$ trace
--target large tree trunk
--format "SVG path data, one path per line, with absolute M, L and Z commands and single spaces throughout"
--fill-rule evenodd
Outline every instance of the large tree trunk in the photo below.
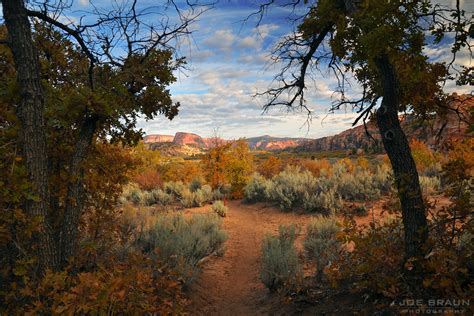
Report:
M 26 204 L 26 211 L 31 218 L 38 217 L 40 221 L 39 226 L 39 238 L 38 257 L 41 270 L 48 269 L 57 270 L 60 264 L 58 248 L 48 216 L 49 208 L 48 204 L 50 200 L 48 184 L 48 173 L 46 137 L 44 118 L 44 94 L 41 84 L 39 63 L 32 39 L 31 29 L 24 5 L 23 0 L 3 0 L 3 13 L 9 36 L 9 44 L 12 51 L 17 73 L 17 79 L 20 90 L 20 102 L 17 107 L 16 112 L 21 125 L 21 136 L 24 155 L 33 193 L 37 197 L 33 200 L 28 200 Z
M 77 235 L 80 217 L 84 208 L 83 202 L 85 198 L 85 194 L 83 176 L 84 178 L 83 164 L 92 141 L 96 129 L 98 117 L 94 116 L 87 116 L 81 128 L 78 141 L 75 146 L 75 150 L 70 164 L 69 173 L 71 178 L 68 187 L 65 210 L 60 233 L 61 263 L 62 267 L 66 264 L 68 259 L 75 254 Z
M 381 106 L 376 113 L 377 124 L 381 135 L 383 144 L 391 163 L 402 208 L 402 213 L 405 235 L 405 255 L 407 259 L 412 257 L 421 258 L 425 251 L 424 247 L 428 234 L 428 230 L 424 204 L 420 187 L 417 169 L 406 137 L 401 127 L 398 117 L 398 111 L 400 99 L 399 94 L 399 85 L 395 70 L 389 60 L 388 56 L 382 56 L 375 61 L 381 77 L 383 88 L 383 98 Z

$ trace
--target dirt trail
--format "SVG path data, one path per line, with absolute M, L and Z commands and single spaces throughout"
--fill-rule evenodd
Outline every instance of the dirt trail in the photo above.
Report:
M 224 220 L 223 227 L 227 232 L 229 238 L 226 243 L 226 250 L 223 257 L 214 257 L 204 264 L 202 274 L 190 290 L 192 303 L 189 311 L 193 315 L 260 315 L 271 313 L 275 308 L 268 300 L 268 291 L 259 280 L 261 242 L 266 233 L 276 234 L 279 224 L 289 224 L 293 223 L 301 225 L 305 223 L 310 219 L 310 215 L 296 215 L 292 213 L 285 213 L 273 208 L 259 204 L 255 205 L 247 205 L 237 201 L 228 202 L 229 211 L 227 216 Z M 190 210 L 186 213 L 206 212 L 210 207 L 205 207 L 198 209 Z

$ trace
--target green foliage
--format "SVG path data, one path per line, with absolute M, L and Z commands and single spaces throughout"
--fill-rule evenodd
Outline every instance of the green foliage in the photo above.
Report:
M 317 281 L 321 281 L 324 270 L 331 262 L 338 258 L 339 252 L 342 244 L 337 240 L 337 235 L 341 230 L 335 218 L 319 216 L 311 220 L 306 229 L 306 237 L 304 241 L 304 247 L 308 257 L 316 263 L 316 277 Z
M 212 211 L 219 215 L 221 217 L 226 217 L 228 209 L 227 205 L 226 207 L 223 201 L 221 201 L 217 200 L 216 202 L 215 200 L 212 206 Z
M 339 197 L 334 189 L 334 185 L 332 181 L 324 177 L 315 178 L 309 171 L 302 171 L 298 166 L 288 166 L 285 170 L 273 178 L 267 185 L 265 194 L 269 200 L 275 202 L 284 210 L 290 210 L 300 208 L 308 212 L 314 212 L 328 215 L 335 212 L 342 205 Z
M 302 270 L 298 258 L 297 251 L 294 244 L 297 234 L 295 226 L 285 226 L 281 225 L 279 228 L 279 232 L 278 236 L 272 236 L 268 235 L 264 238 L 262 246 L 262 265 L 260 273 L 260 279 L 270 291 L 276 291 L 284 289 L 290 289 L 298 284 L 302 277 Z
M 223 244 L 227 237 L 224 231 L 220 229 L 221 223 L 219 217 L 214 214 L 196 214 L 189 218 L 185 218 L 181 215 L 159 215 L 156 222 L 149 230 L 145 230 L 139 237 L 136 245 L 146 253 L 155 256 L 178 272 L 187 285 L 194 280 L 199 270 L 198 265 L 199 261 L 205 257 L 221 250 Z

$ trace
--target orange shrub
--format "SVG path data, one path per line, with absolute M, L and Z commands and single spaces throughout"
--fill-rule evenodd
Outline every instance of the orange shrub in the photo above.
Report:
M 195 178 L 199 178 L 203 176 L 203 172 L 198 163 L 194 161 L 185 160 L 181 161 L 174 161 L 164 164 L 160 165 L 160 171 L 164 182 L 168 182 L 173 181 L 173 182 L 180 181 L 184 183 L 188 183 Z
M 364 169 L 369 169 L 370 164 L 369 160 L 364 157 L 358 157 L 357 161 L 357 165 Z
M 14 314 L 49 315 L 112 315 L 116 314 L 123 315 L 154 314 L 161 315 L 183 313 L 186 301 L 181 291 L 181 285 L 172 278 L 168 278 L 169 272 L 165 270 L 160 270 L 161 265 L 140 254 L 129 254 L 125 261 L 118 258 L 111 258 L 95 271 L 70 274 L 66 271 L 56 273 L 48 272 L 37 284 L 31 283 L 22 290 L 23 298 L 23 304 L 9 306 L 8 312 Z
M 329 175 L 331 174 L 331 163 L 326 159 L 320 159 L 318 160 L 305 160 L 301 162 L 302 167 L 310 172 L 315 176 L 318 177 L 321 175 L 321 170 L 325 170 L 326 174 Z
M 214 189 L 227 185 L 231 185 L 231 194 L 234 199 L 243 198 L 243 189 L 249 180 L 254 169 L 253 162 L 253 154 L 251 153 L 247 143 L 241 139 L 235 142 L 217 146 L 211 148 L 206 156 L 202 159 L 202 164 L 208 182 L 212 187 Z
M 351 159 L 347 158 L 343 158 L 339 160 L 338 159 L 338 163 L 343 164 L 350 173 L 353 173 L 355 166 Z
M 148 169 L 135 176 L 132 180 L 137 183 L 141 190 L 150 190 L 155 189 L 159 187 L 162 187 L 163 183 L 163 180 L 161 176 L 158 171 L 150 169 Z
M 431 166 L 436 163 L 436 158 L 432 150 L 424 143 L 413 139 L 410 143 L 411 152 L 416 164 L 418 172 L 423 172 L 426 168 Z
M 265 178 L 269 179 L 276 175 L 277 174 L 282 170 L 282 163 L 281 159 L 278 158 L 273 156 L 270 156 L 260 164 L 257 169 L 258 173 L 265 177 Z

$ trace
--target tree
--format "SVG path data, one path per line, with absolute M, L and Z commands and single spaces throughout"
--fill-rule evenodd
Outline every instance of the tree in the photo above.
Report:
M 250 178 L 253 171 L 253 155 L 250 150 L 246 141 L 241 139 L 231 143 L 227 143 L 219 144 L 216 142 L 203 159 L 203 169 L 206 175 L 206 178 L 210 185 L 215 189 L 230 185 L 231 193 L 233 198 L 243 198 L 243 189 Z
M 160 113 L 171 119 L 178 113 L 179 103 L 173 103 L 167 86 L 176 80 L 172 73 L 183 65 L 184 59 L 175 57 L 174 40 L 189 33 L 188 27 L 204 10 L 191 11 L 186 17 L 172 1 L 165 3 L 178 12 L 177 23 L 171 23 L 169 18 L 162 14 L 157 26 L 144 20 L 154 9 L 139 9 L 136 1 L 118 6 L 111 10 L 103 11 L 96 6 L 89 16 L 94 16 L 96 21 L 87 25 L 81 18 L 78 24 L 65 24 L 63 13 L 68 7 L 64 2 L 58 2 L 55 6 L 46 2 L 42 5 L 26 7 L 23 0 L 2 1 L 3 15 L 8 32 L 1 42 L 12 50 L 2 55 L 2 65 L 7 71 L 2 72 L 2 85 L 18 87 L 6 90 L 12 94 L 2 99 L 14 108 L 19 125 L 23 154 L 33 196 L 25 200 L 25 211 L 31 219 L 39 218 L 38 251 L 37 255 L 41 270 L 49 269 L 56 270 L 63 268 L 75 253 L 79 220 L 84 209 L 86 194 L 84 179 L 84 164 L 97 138 L 130 144 L 136 143 L 142 134 L 135 129 L 137 118 L 141 115 L 149 120 Z
M 227 167 L 227 176 L 228 180 L 231 185 L 231 189 L 232 197 L 237 199 L 243 197 L 243 192 L 244 188 L 247 184 L 250 179 L 254 169 L 253 162 L 253 155 L 250 151 L 248 144 L 245 140 L 241 139 L 236 141 L 230 149 L 230 158 L 229 164 Z
M 274 50 L 275 61 L 282 64 L 282 70 L 275 78 L 280 85 L 261 94 L 269 97 L 265 109 L 274 106 L 304 109 L 311 113 L 305 99 L 305 91 L 309 88 L 308 77 L 323 64 L 336 75 L 339 84 L 337 90 L 341 98 L 330 107 L 333 111 L 349 104 L 360 114 L 353 124 L 371 119 L 376 121 L 383 144 L 391 163 L 401 204 L 405 235 L 405 256 L 408 261 L 412 258 L 422 259 L 428 234 L 427 220 L 416 168 L 406 136 L 401 128 L 397 113 L 408 111 L 423 117 L 432 112 L 442 115 L 446 110 L 446 95 L 443 91 L 443 85 L 450 75 L 455 75 L 454 59 L 450 64 L 431 62 L 423 49 L 427 43 L 439 44 L 445 34 L 452 33 L 454 38 L 452 47 L 453 59 L 461 49 L 470 49 L 468 38 L 472 35 L 471 21 L 466 18 L 458 0 L 455 9 L 423 0 L 407 1 L 351 0 L 321 0 L 305 2 L 310 6 L 295 33 L 283 39 Z M 346 92 L 352 76 L 360 85 L 362 92 L 360 98 L 348 98 Z M 259 14 L 263 14 L 274 1 L 270 1 L 260 6 Z M 467 68 L 463 68 L 458 74 L 459 82 L 466 77 Z M 297 7 L 303 1 L 293 0 L 285 4 Z M 327 42 L 329 49 L 323 47 Z

